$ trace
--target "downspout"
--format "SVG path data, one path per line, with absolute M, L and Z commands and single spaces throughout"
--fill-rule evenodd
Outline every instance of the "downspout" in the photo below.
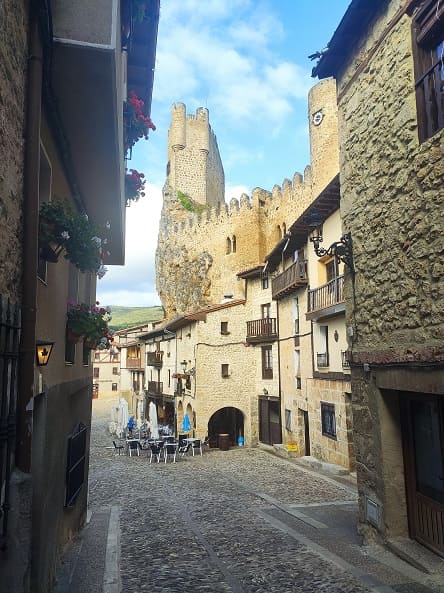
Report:
M 280 337 L 279 339 L 280 334 L 279 311 L 279 300 L 276 301 L 277 309 L 277 316 L 278 340 L 277 346 L 278 362 L 278 387 L 279 409 L 279 421 L 281 436 L 281 443 L 283 443 L 283 438 L 282 415 L 282 410 L 281 383 L 281 379 L 280 356 Z
M 38 248 L 39 173 L 40 165 L 40 137 L 43 69 L 43 53 L 36 8 L 31 15 L 29 39 L 28 78 L 26 116 L 26 141 L 24 155 L 23 235 L 22 240 L 23 250 L 22 273 L 22 321 L 20 351 L 20 370 L 18 388 L 17 411 L 16 461 L 17 468 L 29 474 L 31 469 L 32 428 L 33 418 L 34 374 L 36 331 Z

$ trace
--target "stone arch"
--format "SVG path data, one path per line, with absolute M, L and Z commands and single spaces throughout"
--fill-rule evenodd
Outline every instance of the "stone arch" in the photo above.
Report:
M 245 415 L 240 409 L 231 406 L 227 406 L 219 409 L 213 413 L 208 422 L 208 434 L 210 445 L 210 447 L 218 447 L 218 439 L 220 434 L 228 434 L 231 447 L 239 444 L 239 438 L 244 439 L 244 428 Z

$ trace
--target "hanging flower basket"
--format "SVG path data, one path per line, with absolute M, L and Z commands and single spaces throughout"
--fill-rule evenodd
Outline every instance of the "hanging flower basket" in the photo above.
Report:
M 148 139 L 149 129 L 155 131 L 156 127 L 149 116 L 145 115 L 143 111 L 144 101 L 138 97 L 134 91 L 130 91 L 129 98 L 124 104 L 124 116 L 125 132 L 124 142 L 125 154 L 142 138 Z
M 141 173 L 134 169 L 127 169 L 125 176 L 125 191 L 126 205 L 129 206 L 133 202 L 137 202 L 140 198 L 145 196 L 144 188 L 145 190 L 145 175 Z
M 98 302 L 94 305 L 82 303 L 75 303 L 69 302 L 67 310 L 67 335 L 73 334 L 79 337 L 83 336 L 85 347 L 92 349 L 100 348 L 101 349 L 108 349 L 113 339 L 112 333 L 108 325 L 111 320 L 110 309 L 98 306 Z
M 80 214 L 70 211 L 64 203 L 57 201 L 53 202 L 45 202 L 41 205 L 39 213 L 39 239 L 40 253 L 43 258 L 53 263 L 57 262 L 60 255 L 64 251 L 64 257 L 70 261 L 82 272 L 96 272 L 100 279 L 106 271 L 103 265 L 103 259 L 108 253 L 105 248 L 108 239 L 97 236 L 105 232 L 91 222 L 86 214 Z

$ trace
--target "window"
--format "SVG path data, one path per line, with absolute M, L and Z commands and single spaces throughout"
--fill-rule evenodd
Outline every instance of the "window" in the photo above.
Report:
M 325 264 L 326 272 L 326 277 L 327 283 L 335 279 L 338 275 L 337 263 L 336 258 L 334 258 Z
M 118 367 L 113 367 L 112 369 L 112 373 L 113 375 L 117 375 L 119 374 L 119 370 Z
M 229 364 L 222 364 L 221 367 L 221 373 L 222 377 L 229 377 Z
M 317 368 L 324 367 L 329 367 L 328 337 L 328 326 L 319 326 L 319 350 L 317 354 Z
M 297 297 L 293 299 L 293 307 L 294 329 L 294 345 L 298 347 L 300 343 L 300 339 L 299 335 L 300 331 L 299 320 L 299 306 L 298 299 Z
M 229 334 L 228 327 L 228 323 L 227 321 L 223 321 L 222 323 L 221 321 L 221 326 L 220 333 L 223 335 L 227 335 Z
M 266 303 L 266 304 L 261 305 L 261 315 L 262 319 L 270 318 L 271 309 L 271 305 L 270 303 Z
M 237 245 L 236 237 L 234 234 L 232 237 L 232 252 L 235 253 L 236 253 Z
M 287 431 L 291 431 L 291 410 L 287 409 L 285 409 L 285 427 Z
M 444 4 L 434 0 L 425 0 L 414 16 L 413 37 L 415 64 L 415 83 L 419 139 L 421 143 L 431 137 L 440 130 L 444 128 L 444 63 L 443 59 L 444 51 Z
M 93 370 L 93 377 L 95 378 L 99 378 L 100 370 L 98 367 L 94 367 Z
M 112 391 L 117 391 L 118 389 L 118 387 L 117 383 L 112 383 Z
M 294 369 L 296 380 L 299 376 L 300 379 L 300 354 L 299 350 L 295 350 L 294 353 Z
M 262 289 L 268 289 L 269 285 L 269 279 L 268 275 L 262 277 Z
M 273 379 L 272 351 L 272 346 L 264 346 L 261 348 L 262 352 L 262 379 Z
M 335 409 L 335 405 L 329 403 L 321 402 L 321 412 L 322 434 L 325 436 L 336 439 L 336 428 Z
M 226 254 L 230 254 L 231 252 L 231 239 L 228 237 L 227 236 L 226 243 Z

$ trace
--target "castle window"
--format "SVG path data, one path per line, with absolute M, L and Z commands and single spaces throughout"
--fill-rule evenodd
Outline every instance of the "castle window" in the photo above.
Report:
M 229 377 L 229 365 L 227 364 L 222 364 L 221 367 L 221 374 L 223 378 Z
M 227 236 L 226 243 L 226 253 L 227 255 L 231 253 L 232 246 L 231 243 L 231 239 L 228 237 Z
M 426 0 L 419 9 L 414 17 L 413 32 L 413 39 L 415 59 L 415 83 L 419 139 L 421 143 L 431 137 L 444 127 L 444 64 L 443 60 L 444 50 L 444 6 L 435 0 Z
M 232 252 L 235 253 L 236 253 L 236 237 L 237 236 L 233 235 L 232 240 Z

